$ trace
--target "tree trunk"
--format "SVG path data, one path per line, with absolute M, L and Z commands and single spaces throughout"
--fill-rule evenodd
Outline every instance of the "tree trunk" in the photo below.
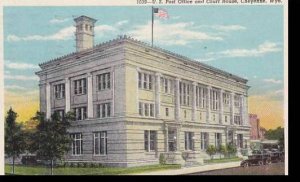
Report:
M 53 158 L 51 161 L 51 175 L 53 175 Z
M 15 174 L 15 156 L 13 156 L 13 161 L 12 170 L 12 174 Z

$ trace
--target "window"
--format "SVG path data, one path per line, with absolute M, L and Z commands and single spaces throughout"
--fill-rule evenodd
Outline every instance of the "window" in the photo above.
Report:
M 165 113 L 168 118 L 169 115 L 169 108 L 165 108 Z
M 94 133 L 94 155 L 106 155 L 107 153 L 107 132 L 105 131 L 101 131 L 103 132 L 98 132 Z
M 184 110 L 184 118 L 188 117 L 187 116 L 187 112 L 188 111 Z
M 87 117 L 87 107 L 76 107 L 78 108 L 74 108 L 74 112 L 76 117 L 76 120 L 85 120 Z
M 196 107 L 203 108 L 205 107 L 205 100 L 206 102 L 205 96 L 206 98 L 205 90 L 204 88 L 197 86 L 196 87 Z
M 111 115 L 111 103 L 101 103 L 103 104 L 98 104 L 97 107 L 97 117 L 99 118 L 103 118 L 110 117 Z
M 173 83 L 172 80 L 167 78 L 162 77 L 161 80 L 161 90 L 163 93 L 167 93 L 171 94 L 173 91 L 173 85 L 172 87 Z
M 139 72 L 138 75 L 138 87 L 142 89 L 145 89 L 152 90 L 153 86 L 153 76 L 151 74 L 143 73 Z
M 174 130 L 168 130 L 168 147 L 169 151 L 176 151 L 176 130 L 172 129 Z
M 65 84 L 56 84 L 58 85 L 54 85 L 55 97 L 57 99 L 65 98 Z
M 214 110 L 218 110 L 219 106 L 219 98 L 218 91 L 214 90 L 211 90 L 211 95 L 212 107 L 211 105 L 212 108 L 210 109 Z
M 85 30 L 88 31 L 88 25 L 86 23 L 85 28 Z
M 234 97 L 234 103 L 235 107 L 240 107 L 240 96 L 236 95 Z
M 149 152 L 151 151 L 155 151 L 156 149 L 156 137 L 157 139 L 156 135 L 157 135 L 156 131 L 149 130 L 145 130 L 144 133 L 144 147 L 145 151 Z
M 72 151 L 72 155 L 81 155 L 82 153 L 82 135 L 81 133 L 77 133 L 75 134 L 71 134 L 70 136 L 72 140 L 72 144 L 71 147 Z
M 202 112 L 200 112 L 199 117 L 200 120 L 202 120 Z
M 190 104 L 190 85 L 188 83 L 180 82 L 179 86 L 180 92 L 180 103 L 181 105 L 185 105 L 189 106 Z
M 154 117 L 154 104 L 150 103 L 145 103 L 139 102 L 139 115 L 141 116 Z
M 216 117 L 214 113 L 213 115 L 213 121 L 217 120 L 216 119 Z
M 81 94 L 86 94 L 87 85 L 86 82 L 86 78 L 82 78 L 84 79 L 75 80 L 74 83 L 74 94 L 78 95 Z
M 241 125 L 241 117 L 239 115 L 235 115 L 234 118 L 234 123 L 238 125 Z
M 239 148 L 243 148 L 243 134 L 237 134 L 237 147 Z
M 215 133 L 215 146 L 217 149 L 221 147 L 222 144 L 221 133 Z
M 110 84 L 111 80 L 110 82 L 110 73 L 102 73 L 104 74 L 97 75 L 98 87 L 99 92 L 101 90 L 103 90 L 110 89 L 111 85 Z
M 225 117 L 225 122 L 229 121 L 228 120 L 228 117 L 226 115 Z
M 227 105 L 228 106 L 230 102 L 230 98 L 229 93 L 223 93 L 223 101 L 224 105 Z
M 192 132 L 185 132 L 185 150 L 194 150 L 193 135 L 195 134 Z
M 201 132 L 201 150 L 206 150 L 208 148 L 209 142 L 209 136 L 207 132 Z

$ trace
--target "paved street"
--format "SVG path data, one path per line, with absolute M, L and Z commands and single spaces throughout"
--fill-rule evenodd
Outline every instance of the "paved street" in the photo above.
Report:
M 275 163 L 270 165 L 264 166 L 253 166 L 246 168 L 241 167 L 237 167 L 225 169 L 220 169 L 211 171 L 188 174 L 191 175 L 284 175 L 284 163 Z

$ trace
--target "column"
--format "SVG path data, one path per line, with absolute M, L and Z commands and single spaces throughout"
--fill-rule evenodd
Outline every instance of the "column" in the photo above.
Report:
M 224 90 L 222 89 L 220 89 L 220 93 L 219 91 L 220 95 L 219 99 L 220 97 L 219 102 L 220 102 L 219 105 L 220 105 L 219 112 L 219 123 L 222 124 L 223 124 L 223 109 L 224 111 L 223 106 L 223 96 Z
M 249 126 L 249 122 L 248 107 L 248 97 L 246 94 L 244 97 L 244 119 L 245 117 L 244 122 L 245 120 L 244 125 Z
M 234 125 L 234 94 L 235 93 L 231 92 L 230 97 L 230 121 L 231 123 L 229 124 Z
M 155 114 L 156 118 L 160 118 L 160 81 L 161 75 L 160 73 L 156 73 L 155 76 L 156 76 L 155 87 Z
M 240 113 L 241 121 L 241 125 L 244 125 L 245 124 L 244 111 L 244 97 L 242 94 L 240 97 Z
M 88 85 L 87 83 L 88 89 L 87 88 L 88 94 L 88 118 L 93 118 L 93 92 L 92 87 L 93 89 L 92 78 L 92 74 L 90 73 L 88 73 Z
M 193 88 L 192 95 L 193 93 L 192 102 L 192 121 L 195 121 L 196 119 L 196 101 L 197 103 L 196 98 L 196 89 L 197 83 L 195 82 L 192 83 Z
M 47 82 L 46 85 L 46 118 L 49 119 L 51 118 L 51 87 L 49 82 Z
M 110 87 L 112 91 L 112 101 L 111 112 L 111 116 L 114 116 L 115 110 L 115 69 L 113 66 L 112 70 L 111 83 L 111 87 Z M 138 79 L 137 80 L 138 82 Z
M 175 119 L 178 123 L 179 122 L 180 118 L 179 119 L 180 113 L 180 93 L 179 89 L 180 79 L 178 78 L 176 78 L 175 83 L 175 90 L 176 88 L 175 93 Z
M 207 113 L 206 111 L 206 117 L 207 123 L 210 123 L 210 115 L 211 109 L 210 102 L 211 104 L 210 100 L 211 86 L 207 86 L 207 90 L 206 101 L 206 107 L 207 105 L 206 109 Z
M 168 126 L 169 125 L 165 124 L 165 152 L 169 152 L 168 141 L 169 140 L 168 137 Z
M 69 78 L 65 78 L 65 111 L 66 113 L 70 111 L 70 80 Z
M 177 127 L 176 136 L 176 147 L 177 151 L 176 149 L 177 152 L 181 151 L 180 146 L 180 140 L 181 136 L 180 138 L 181 134 L 180 136 L 181 130 L 181 126 L 179 126 Z

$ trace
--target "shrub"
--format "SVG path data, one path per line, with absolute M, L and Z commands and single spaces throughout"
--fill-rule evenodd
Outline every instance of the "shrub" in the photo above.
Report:
M 225 145 L 221 145 L 221 146 L 218 150 L 219 154 L 220 152 L 220 157 L 221 159 L 221 154 L 225 155 L 224 156 L 224 157 L 228 155 L 228 150 L 226 146 Z
M 209 145 L 209 146 L 206 151 L 210 156 L 212 160 L 214 154 L 216 154 L 216 149 L 214 145 Z
M 161 153 L 159 157 L 159 163 L 162 165 L 166 164 L 166 160 L 164 154 Z
M 237 150 L 236 146 L 232 144 L 228 144 L 227 146 L 229 157 L 233 156 L 231 155 L 235 156 L 235 155 L 237 151 Z

